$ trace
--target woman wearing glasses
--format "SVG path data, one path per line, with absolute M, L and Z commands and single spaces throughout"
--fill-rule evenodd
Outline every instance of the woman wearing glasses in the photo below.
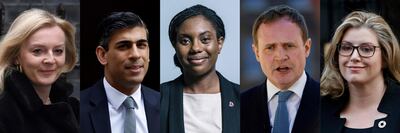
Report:
M 371 13 L 357 11 L 349 14 L 337 29 L 332 39 L 330 47 L 325 57 L 325 67 L 321 79 L 321 93 L 322 97 L 321 106 L 321 133 L 376 132 L 385 132 L 389 133 L 400 132 L 400 97 L 400 88 L 399 84 L 400 78 L 400 52 L 397 40 L 389 26 L 381 16 Z

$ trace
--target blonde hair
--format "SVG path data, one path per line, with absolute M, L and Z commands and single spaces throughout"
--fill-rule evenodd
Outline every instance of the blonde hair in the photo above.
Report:
M 62 72 L 67 72 L 73 69 L 77 61 L 77 56 L 75 42 L 75 29 L 73 25 L 67 21 L 60 18 L 46 11 L 39 9 L 31 9 L 25 11 L 18 16 L 11 25 L 8 31 L 0 43 L 0 94 L 4 89 L 4 84 L 6 76 L 8 76 L 12 69 L 15 69 L 16 65 L 14 64 L 19 54 L 22 44 L 36 31 L 44 27 L 49 26 L 56 26 L 60 27 L 63 31 L 65 35 L 66 39 L 66 60 Z
M 325 66 L 322 74 L 320 88 L 321 86 L 321 95 L 324 96 L 329 95 L 333 98 L 337 98 L 343 95 L 346 81 L 345 81 L 340 73 L 339 69 L 338 58 L 338 50 L 337 52 L 338 43 L 340 43 L 346 31 L 351 28 L 359 28 L 364 27 L 370 29 L 376 33 L 378 41 L 382 51 L 383 67 L 383 72 L 396 81 L 400 81 L 400 56 L 399 45 L 397 40 L 390 27 L 382 17 L 373 13 L 364 12 L 360 11 L 355 11 L 346 16 L 343 22 L 336 30 L 326 54 L 325 59 Z

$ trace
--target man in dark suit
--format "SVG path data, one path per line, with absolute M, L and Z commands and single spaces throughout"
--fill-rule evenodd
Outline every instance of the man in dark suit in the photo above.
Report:
M 242 92 L 241 97 L 241 133 L 267 133 L 271 132 L 276 133 L 317 133 L 320 129 L 320 114 L 319 110 L 320 104 L 319 83 L 315 81 L 305 73 L 304 69 L 311 47 L 311 40 L 308 36 L 308 33 L 304 18 L 299 12 L 294 9 L 283 5 L 279 5 L 271 8 L 260 15 L 255 22 L 253 26 L 253 42 L 252 47 L 257 59 L 264 73 L 267 77 L 266 81 L 262 84 Z
M 104 77 L 91 87 L 81 92 L 80 117 L 80 131 L 83 133 L 125 133 L 129 132 L 144 133 L 160 133 L 159 111 L 160 105 L 160 97 L 159 93 L 141 84 L 147 72 L 149 63 L 149 55 L 148 32 L 145 23 L 136 14 L 129 12 L 116 12 L 105 18 L 100 24 L 101 37 L 100 44 L 96 49 L 96 54 L 99 61 L 104 67 Z

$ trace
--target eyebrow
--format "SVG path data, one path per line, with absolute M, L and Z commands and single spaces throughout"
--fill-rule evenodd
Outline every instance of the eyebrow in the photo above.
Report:
M 200 33 L 200 36 L 202 36 L 206 34 L 211 34 L 211 32 L 210 31 L 207 31 Z
M 140 43 L 146 43 L 149 41 L 146 39 L 140 39 L 136 41 L 135 42 L 130 40 L 125 40 L 119 41 L 115 44 L 120 45 L 125 44 Z
M 292 44 L 293 45 L 296 43 L 290 42 L 274 42 L 270 43 L 266 43 L 265 46 L 278 45 L 278 44 L 285 45 Z
M 190 35 L 185 33 L 180 33 L 179 32 L 178 37 L 190 37 Z M 212 34 L 212 32 L 208 31 L 203 31 L 205 32 L 201 32 L 200 35 L 201 36 L 207 34 Z
M 368 44 L 376 46 L 374 45 L 376 44 L 369 42 L 361 42 L 363 43 L 358 43 L 358 45 L 364 44 Z M 341 41 L 341 43 L 345 43 L 353 45 L 356 44 L 348 41 Z
M 40 43 L 33 43 L 31 44 L 28 46 L 27 45 L 28 48 L 37 47 L 45 47 L 46 49 L 47 45 Z M 60 43 L 62 44 L 57 44 L 53 47 L 57 47 L 55 48 L 60 47 L 64 47 L 67 45 L 64 43 Z

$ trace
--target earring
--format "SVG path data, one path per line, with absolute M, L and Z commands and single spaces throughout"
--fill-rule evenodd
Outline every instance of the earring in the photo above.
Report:
M 23 72 L 22 68 L 20 64 L 16 64 L 18 65 L 16 66 L 18 71 L 21 73 L 23 73 Z

